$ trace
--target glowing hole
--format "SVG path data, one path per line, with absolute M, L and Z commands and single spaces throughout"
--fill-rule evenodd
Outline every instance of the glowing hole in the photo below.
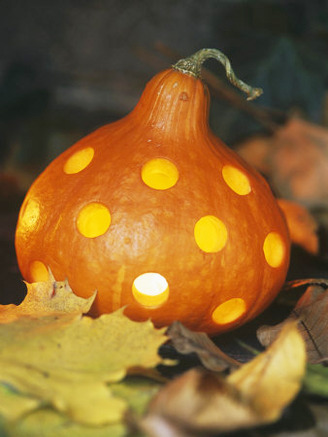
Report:
M 33 261 L 30 267 L 30 272 L 32 279 L 33 282 L 44 282 L 48 280 L 49 276 L 48 270 L 44 263 L 40 261 Z
M 77 220 L 77 227 L 80 233 L 84 236 L 88 238 L 94 238 L 104 234 L 108 229 L 111 223 L 111 217 L 110 213 L 108 209 L 105 205 L 98 203 L 94 202 L 87 205 L 82 208 L 79 213 Z
M 238 169 L 234 167 L 229 165 L 225 165 L 222 170 L 222 175 L 224 180 L 229 187 L 236 193 L 240 195 L 246 195 L 250 193 L 251 189 L 250 183 L 248 178 L 243 172 Z
M 165 278 L 161 275 L 157 273 L 144 273 L 139 276 L 134 280 L 132 288 L 133 295 L 137 302 L 146 307 L 156 307 L 164 303 L 168 299 L 169 293 L 169 287 L 167 282 Z
M 147 163 L 142 166 L 141 176 L 144 183 L 151 188 L 159 190 L 165 190 L 170 188 L 174 186 L 177 182 L 179 177 L 179 173 L 175 165 L 170 161 L 166 159 L 162 158 L 157 158 L 147 162 Z
M 22 226 L 28 230 L 32 230 L 36 226 L 39 219 L 40 213 L 40 207 L 38 202 L 32 199 L 29 199 L 22 213 L 21 221 L 20 222 L 21 226 Z
M 92 147 L 88 147 L 78 151 L 68 158 L 64 166 L 64 172 L 67 174 L 74 174 L 78 173 L 84 169 L 89 165 L 93 158 L 94 154 L 94 150 Z
M 212 319 L 214 323 L 224 325 L 235 321 L 241 317 L 246 311 L 246 305 L 245 301 L 241 298 L 233 298 L 218 306 L 212 313 Z
M 227 241 L 228 233 L 225 224 L 220 220 L 216 217 L 212 215 L 207 215 L 198 220 L 194 228 L 194 237 L 197 244 L 201 250 L 208 253 L 212 253 L 217 252 L 223 249 Z
M 278 233 L 274 232 L 270 232 L 266 237 L 263 245 L 263 249 L 266 261 L 270 266 L 275 268 L 280 266 L 283 261 L 285 254 L 285 246 L 281 237 Z

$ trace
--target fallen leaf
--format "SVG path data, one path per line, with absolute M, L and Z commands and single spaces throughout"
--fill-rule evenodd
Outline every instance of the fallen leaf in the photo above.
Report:
M 124 308 L 114 313 L 105 315 L 95 319 L 75 315 L 49 316 L 33 319 L 23 317 L 13 322 L 0 325 L 0 380 L 9 384 L 23 394 L 35 397 L 50 404 L 59 411 L 64 412 L 75 421 L 93 425 L 114 422 L 120 419 L 126 408 L 126 402 L 112 394 L 106 383 L 122 380 L 128 372 L 137 369 L 141 373 L 143 368 L 151 368 L 163 362 L 158 353 L 158 348 L 168 339 L 164 334 L 165 329 L 155 329 L 151 321 L 139 323 L 132 321 L 123 315 Z
M 227 355 L 218 347 L 214 343 L 208 336 L 207 334 L 200 332 L 194 332 L 185 327 L 184 325 L 177 321 L 172 324 L 167 330 L 167 334 L 171 340 L 173 345 L 178 352 L 185 354 L 196 353 L 202 363 L 207 369 L 220 372 L 228 368 L 233 368 L 238 367 L 240 363 Z
M 127 376 L 124 380 L 117 383 L 113 383 L 110 385 L 112 393 L 116 396 L 119 397 L 127 402 L 130 410 L 132 410 L 135 414 L 140 415 L 144 413 L 147 406 L 151 398 L 158 392 L 162 385 L 162 384 L 155 381 L 151 379 L 133 375 L 131 376 Z
M 74 422 L 65 416 L 50 408 L 42 408 L 27 416 L 18 421 L 9 423 L 2 424 L 2 429 L 0 428 L 0 437 L 35 437 L 37 436 L 48 437 L 129 437 L 127 430 L 123 423 L 108 424 L 110 425 L 96 427 L 86 426 Z
M 299 300 L 288 318 L 279 324 L 272 326 L 268 326 L 264 325 L 257 330 L 257 337 L 262 345 L 267 346 L 271 344 L 286 324 L 293 320 L 298 322 L 299 330 L 305 342 L 308 360 L 311 363 L 319 362 L 328 356 L 328 343 L 327 339 L 328 329 L 328 321 L 327 317 L 328 309 L 328 290 L 318 285 L 313 285 L 308 287 L 306 291 Z M 303 281 L 295 281 L 301 284 L 305 282 L 311 283 L 311 280 Z M 320 282 L 319 280 L 314 280 Z
M 238 147 L 238 152 L 250 163 L 254 165 L 267 176 L 275 190 L 284 198 L 292 200 L 309 207 L 328 206 L 328 130 L 321 126 L 308 122 L 294 116 L 283 126 L 278 129 L 271 138 L 261 138 L 251 139 Z
M 177 378 L 163 388 L 155 398 L 150 403 L 148 412 L 141 422 L 142 430 L 152 437 L 159 437 L 163 435 L 177 436 L 202 435 L 215 432 L 230 431 L 251 426 L 257 423 L 257 418 L 248 402 L 241 399 L 237 390 L 222 377 L 206 370 L 194 368 L 184 373 L 181 377 Z M 163 430 L 170 430 L 170 434 L 165 434 Z
M 328 147 L 328 130 L 318 125 L 313 124 L 297 118 L 291 118 L 289 122 L 276 133 L 273 146 L 274 153 L 272 174 L 273 182 L 283 196 L 296 200 L 306 205 L 327 205 L 328 199 L 328 182 L 327 178 L 328 172 L 328 161 L 327 157 Z
M 67 280 L 63 281 L 56 281 L 49 269 L 49 280 L 44 282 L 29 283 L 25 282 L 27 289 L 27 295 L 21 304 L 17 306 L 12 304 L 8 305 L 0 305 L 0 323 L 9 323 L 23 316 L 33 318 L 38 318 L 45 315 L 60 313 L 65 313 L 69 314 L 78 313 L 80 314 L 88 312 L 95 298 L 96 294 L 95 292 L 88 300 L 75 295 L 69 285 Z
M 313 255 L 317 255 L 319 251 L 319 240 L 317 232 L 318 230 L 318 224 L 307 208 L 295 202 L 289 201 L 285 199 L 278 199 L 278 203 L 283 212 L 286 219 L 292 243 L 300 246 Z
M 192 369 L 163 387 L 150 403 L 146 414 L 139 423 L 140 428 L 152 437 L 161 437 L 165 435 L 172 437 L 202 436 L 213 433 L 228 432 L 265 424 L 273 422 L 279 418 L 283 410 L 294 398 L 300 389 L 305 370 L 306 357 L 304 343 L 295 323 L 286 325 L 276 340 L 266 351 L 225 378 L 219 375 L 200 369 Z
M 284 407 L 289 404 L 296 395 L 300 389 L 306 366 L 306 353 L 304 341 L 299 331 L 295 322 L 290 322 L 284 326 L 276 339 L 265 352 L 259 355 L 251 361 L 240 368 L 229 376 L 227 380 L 237 388 L 242 396 L 247 398 L 252 402 L 253 407 L 265 422 L 270 422 L 279 418 Z
M 256 135 L 252 136 L 236 146 L 236 150 L 240 156 L 244 159 L 253 167 L 265 175 L 270 175 L 271 171 L 271 164 L 270 160 L 272 151 L 272 139 L 268 136 Z
M 40 407 L 42 403 L 39 399 L 23 396 L 10 388 L 10 387 L 0 383 L 0 417 L 7 421 L 14 421 L 20 418 L 30 412 Z M 1 437 L 1 431 L 0 434 Z
M 40 408 L 36 410 L 29 405 L 25 406 L 26 401 L 31 403 L 31 399 L 22 396 L 14 393 L 7 388 L 0 385 L 0 436 L 13 437 L 33 437 L 41 435 L 45 437 L 128 437 L 130 434 L 128 428 L 124 422 L 107 424 L 100 426 L 92 426 L 74 422 L 64 414 L 47 407 Z M 151 398 L 155 395 L 161 385 L 154 381 L 138 376 L 128 377 L 124 380 L 110 385 L 111 391 L 116 397 L 125 401 L 129 410 L 138 416 L 142 415 Z M 28 414 L 11 416 L 11 410 L 18 411 L 21 407 Z M 5 430 L 4 434 L 1 433 L 1 416 L 7 419 L 6 425 L 2 425 Z M 7 402 L 9 398 L 9 405 L 2 405 L 2 401 Z M 14 405 L 14 399 L 18 400 L 19 406 Z M 131 437 L 137 437 L 134 431 Z M 4 411 L 10 414 L 3 416 Z M 13 401 L 7 396 L 12 396 Z

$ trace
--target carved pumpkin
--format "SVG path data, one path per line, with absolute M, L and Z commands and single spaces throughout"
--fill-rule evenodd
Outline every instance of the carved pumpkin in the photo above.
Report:
M 123 119 L 100 128 L 78 142 L 55 159 L 36 180 L 28 192 L 21 208 L 16 233 L 16 246 L 19 268 L 28 282 L 46 280 L 48 265 L 58 281 L 68 277 L 71 287 L 78 295 L 88 297 L 97 289 L 98 294 L 92 311 L 94 315 L 110 312 L 124 306 L 127 315 L 136 320 L 152 319 L 156 326 L 167 325 L 178 319 L 189 328 L 215 334 L 238 326 L 256 316 L 274 299 L 284 282 L 289 260 L 289 238 L 284 218 L 265 180 L 210 131 L 208 124 L 209 97 L 207 88 L 199 78 L 201 66 L 206 58 L 215 56 L 225 63 L 228 77 L 253 97 L 260 93 L 237 79 L 224 55 L 212 49 L 205 49 L 153 77 L 148 84 L 135 109 Z

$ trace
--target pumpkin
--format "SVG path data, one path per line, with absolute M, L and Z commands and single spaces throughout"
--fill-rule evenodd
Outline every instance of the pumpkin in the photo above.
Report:
M 209 57 L 215 57 L 225 65 L 228 78 L 252 98 L 261 93 L 237 79 L 226 57 L 216 49 L 204 49 L 155 76 L 147 85 L 136 107 L 123 119 L 102 127 L 79 141 L 56 158 L 32 184 L 21 207 L 16 232 L 16 248 L 18 263 L 23 277 L 29 282 L 47 280 L 49 267 L 58 281 L 67 278 L 78 296 L 88 297 L 97 289 L 97 295 L 91 315 L 108 313 L 124 306 L 126 315 L 137 321 L 151 319 L 159 328 L 178 320 L 191 329 L 216 334 L 239 326 L 263 311 L 276 296 L 284 282 L 289 261 L 290 242 L 284 218 L 266 181 L 210 131 L 208 123 L 209 94 L 200 77 L 201 64 Z

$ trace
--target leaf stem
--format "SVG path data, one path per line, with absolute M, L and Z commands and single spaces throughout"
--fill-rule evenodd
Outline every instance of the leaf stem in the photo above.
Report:
M 191 75 L 196 78 L 200 78 L 202 65 L 205 61 L 211 58 L 215 59 L 221 63 L 224 66 L 228 80 L 235 86 L 247 94 L 247 100 L 252 100 L 260 96 L 264 91 L 260 88 L 254 88 L 250 86 L 241 80 L 237 78 L 231 66 L 229 59 L 222 52 L 217 49 L 208 49 L 202 49 L 198 51 L 189 57 L 179 60 L 177 63 L 173 65 L 173 68 L 185 74 Z

